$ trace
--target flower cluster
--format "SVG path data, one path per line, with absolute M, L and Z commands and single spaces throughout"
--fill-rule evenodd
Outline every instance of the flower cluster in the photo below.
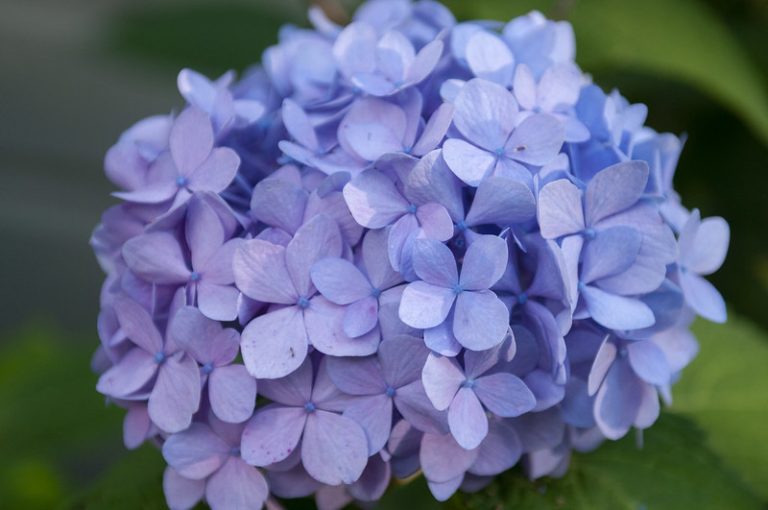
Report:
M 572 450 L 584 451 L 652 425 L 681 370 L 696 355 L 697 345 L 688 327 L 696 314 L 718 322 L 726 319 L 724 300 L 704 278 L 722 265 L 730 238 L 727 222 L 683 208 L 671 182 L 683 141 L 644 126 L 646 108 L 597 87 L 574 63 L 574 39 L 569 23 L 549 21 L 536 11 L 505 24 L 457 21 L 436 1 L 371 0 L 342 28 L 312 9 L 313 29 L 283 27 L 279 43 L 237 82 L 231 73 L 213 81 L 189 69 L 179 73 L 178 87 L 187 104 L 179 113 L 148 118 L 131 127 L 108 152 L 104 165 L 122 203 L 107 210 L 91 241 L 105 273 L 98 327 L 101 344 L 92 364 L 100 374 L 97 390 L 127 410 L 123 434 L 128 448 L 154 440 L 168 463 L 163 485 L 170 508 L 187 509 L 203 499 L 214 509 L 258 508 L 270 499 L 315 496 L 323 509 L 380 498 L 393 477 L 401 480 L 421 471 L 436 499 L 445 500 L 458 490 L 475 491 L 520 461 L 531 477 L 564 474 Z

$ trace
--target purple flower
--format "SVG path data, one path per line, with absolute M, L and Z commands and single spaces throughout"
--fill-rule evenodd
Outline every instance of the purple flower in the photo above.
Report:
M 234 273 L 238 288 L 250 298 L 275 305 L 268 312 L 253 319 L 243 330 L 241 348 L 245 365 L 255 378 L 279 378 L 290 374 L 300 366 L 306 357 L 310 343 L 316 349 L 327 354 L 351 356 L 364 356 L 375 352 L 379 336 L 373 332 L 353 339 L 343 334 L 344 308 L 333 303 L 318 295 L 310 277 L 311 268 L 317 261 L 329 257 L 340 257 L 342 250 L 341 234 L 334 221 L 324 215 L 318 215 L 303 225 L 286 247 L 258 239 L 247 241 L 238 249 L 234 259 Z
M 522 64 L 517 67 L 515 74 L 513 91 L 521 109 L 534 113 L 546 113 L 556 117 L 564 124 L 564 141 L 569 142 L 584 142 L 590 138 L 590 131 L 573 114 L 573 109 L 578 101 L 583 79 L 578 68 L 570 64 L 561 64 L 548 68 L 537 82 L 532 72 L 527 65 Z
M 200 402 L 201 380 L 197 363 L 177 346 L 172 338 L 162 336 L 148 312 L 134 301 L 123 299 L 115 303 L 114 307 L 122 331 L 134 345 L 114 366 L 102 374 L 97 384 L 97 390 L 103 394 L 116 399 L 133 400 L 148 400 L 148 411 L 150 419 L 161 429 L 170 433 L 182 431 L 189 426 Z
M 654 324 L 655 319 L 650 308 L 639 300 L 631 296 L 652 291 L 659 287 L 665 278 L 667 264 L 674 260 L 676 251 L 671 232 L 654 209 L 640 204 L 636 206 L 646 186 L 648 169 L 644 162 L 627 162 L 611 166 L 596 174 L 583 191 L 565 178 L 545 185 L 539 192 L 538 217 L 542 236 L 546 239 L 560 239 L 571 276 L 572 305 L 576 304 L 576 290 L 583 300 L 587 313 L 599 323 L 611 329 L 624 330 L 645 328 Z M 575 269 L 580 260 L 580 270 Z
M 500 359 L 501 345 L 489 350 L 481 352 L 465 351 L 463 369 L 456 359 L 430 354 L 424 366 L 422 378 L 427 395 L 437 410 L 448 410 L 448 422 L 451 433 L 461 447 L 468 450 L 474 449 L 481 443 L 488 433 L 488 421 L 486 410 L 500 417 L 517 417 L 533 409 L 537 400 L 522 380 L 510 373 L 492 370 L 504 359 Z
M 211 417 L 208 423 L 193 423 L 187 430 L 169 436 L 163 445 L 163 455 L 168 463 L 163 479 L 163 488 L 169 507 L 174 510 L 184 510 L 191 509 L 203 498 L 213 510 L 261 508 L 270 493 L 266 480 L 259 470 L 247 464 L 240 455 L 240 442 L 244 425 L 231 425 Z
M 453 108 L 450 104 L 444 104 L 437 108 L 424 126 L 422 118 L 423 99 L 417 91 L 408 91 L 401 100 L 401 105 L 375 98 L 364 98 L 355 102 L 339 125 L 339 144 L 349 153 L 364 161 L 375 161 L 389 153 L 403 153 L 419 157 L 424 155 L 438 146 L 443 139 L 451 123 Z
M 717 322 L 726 322 L 726 312 L 724 300 L 716 289 L 701 276 L 709 275 L 719 269 L 723 262 L 728 248 L 730 233 L 728 224 L 720 217 L 707 218 L 702 221 L 698 210 L 694 210 L 680 232 L 679 241 L 680 253 L 678 265 L 679 269 L 679 280 L 687 302 L 694 311 L 705 318 Z
M 451 138 L 444 143 L 443 156 L 451 170 L 463 181 L 471 186 L 477 186 L 483 178 L 489 175 L 500 175 L 530 180 L 530 170 L 524 165 L 543 166 L 552 160 L 558 153 L 563 143 L 563 129 L 557 118 L 544 114 L 530 115 L 519 123 L 518 106 L 512 94 L 500 85 L 481 79 L 474 79 L 464 85 L 455 100 L 454 125 L 464 138 Z
M 170 333 L 178 346 L 196 360 L 201 367 L 203 382 L 208 384 L 208 396 L 212 410 L 218 419 L 230 423 L 242 423 L 252 416 L 256 398 L 256 380 L 252 378 L 243 365 L 232 364 L 239 351 L 240 337 L 236 330 L 228 328 L 224 329 L 219 322 L 207 318 L 196 308 L 187 306 L 179 310 L 174 317 Z
M 393 95 L 407 87 L 418 84 L 430 74 L 437 64 L 443 52 L 443 43 L 438 40 L 433 41 L 417 52 L 410 41 L 401 33 L 395 30 L 387 31 L 380 37 L 374 27 L 364 22 L 353 22 L 340 33 L 335 42 L 333 51 L 340 73 L 355 87 L 370 95 L 382 97 Z
M 488 349 L 502 343 L 507 332 L 509 312 L 493 291 L 489 290 L 501 277 L 507 265 L 507 245 L 503 239 L 493 236 L 482 236 L 472 243 L 464 256 L 460 277 L 454 256 L 448 247 L 438 241 L 420 240 L 414 243 L 413 260 L 414 269 L 420 280 L 409 284 L 403 293 L 399 314 L 401 321 L 415 328 L 425 329 L 425 340 L 431 349 L 455 356 L 460 346 L 479 351 Z
M 201 74 L 190 69 L 183 69 L 179 74 L 177 80 L 178 89 L 183 97 L 193 106 L 208 114 L 212 121 L 216 132 L 220 134 L 233 127 L 238 128 L 246 126 L 259 120 L 265 114 L 265 107 L 258 101 L 247 99 L 236 99 L 229 88 L 235 77 L 233 71 L 229 71 L 215 81 L 210 80 Z
M 359 267 L 343 258 L 329 258 L 321 259 L 313 265 L 311 272 L 312 282 L 321 294 L 332 303 L 346 307 L 343 325 L 344 333 L 352 339 L 368 333 L 378 326 L 380 299 L 387 299 L 383 294 L 403 282 L 402 277 L 391 268 L 387 256 L 387 233 L 383 230 L 367 232 L 359 253 Z
M 185 227 L 185 239 L 190 255 L 188 264 L 185 249 L 174 234 L 168 231 L 156 231 L 137 236 L 125 243 L 122 253 L 127 265 L 137 276 L 152 283 L 166 285 L 186 285 L 189 293 L 189 303 L 196 303 L 207 317 L 217 320 L 234 320 L 237 316 L 237 301 L 239 293 L 235 287 L 232 266 L 233 256 L 243 239 L 227 239 L 227 233 L 222 219 L 210 203 L 202 198 L 196 198 L 188 206 Z
M 154 204 L 173 200 L 172 209 L 189 199 L 195 191 L 204 191 L 221 192 L 232 182 L 240 164 L 240 158 L 232 149 L 224 147 L 214 148 L 214 133 L 209 116 L 197 108 L 191 107 L 184 110 L 176 119 L 170 132 L 169 151 L 161 153 L 150 167 L 145 185 L 132 191 L 113 193 L 116 197 L 132 202 Z
M 469 450 L 462 447 L 451 434 L 424 434 L 421 440 L 419 460 L 431 491 L 438 500 L 445 501 L 459 488 L 467 477 L 475 476 L 492 476 L 511 468 L 517 463 L 523 452 L 522 439 L 510 421 L 491 417 L 487 426 L 487 435 L 479 446 Z
M 469 209 L 466 213 L 461 183 L 450 170 L 443 159 L 441 151 L 437 150 L 426 155 L 414 166 L 408 177 L 409 192 L 415 197 L 444 205 L 454 223 L 454 232 L 465 237 L 470 244 L 479 234 L 470 229 L 484 225 L 496 225 L 503 228 L 522 223 L 533 218 L 536 210 L 535 199 L 528 185 L 513 178 L 502 176 L 488 176 L 479 183 Z
M 660 407 L 658 396 L 655 386 L 661 386 L 669 383 L 671 374 L 663 351 L 651 341 L 623 342 L 614 340 L 606 336 L 594 360 L 589 376 L 587 389 L 590 395 L 596 395 L 594 402 L 594 415 L 595 421 L 601 432 L 610 439 L 618 439 L 624 436 L 632 425 L 641 429 L 650 427 L 658 416 Z
M 344 188 L 343 194 L 347 205 L 356 222 L 366 228 L 377 229 L 391 226 L 389 233 L 388 249 L 390 262 L 395 270 L 400 270 L 405 260 L 409 259 L 410 251 L 414 239 L 433 239 L 444 242 L 453 236 L 453 223 L 445 207 L 438 203 L 429 201 L 429 198 L 412 191 L 409 180 L 404 183 L 403 190 L 399 190 L 395 182 L 382 172 L 372 169 L 364 172 L 350 181 Z
M 90 365 L 100 375 L 97 389 L 125 411 L 124 444 L 133 449 L 151 438 L 169 462 L 163 485 L 170 508 L 189 509 L 204 499 L 213 508 L 258 508 L 278 498 L 313 497 L 320 508 L 376 504 L 393 478 L 405 479 L 422 472 L 434 497 L 443 502 L 458 490 L 478 491 L 519 462 L 529 478 L 564 475 L 573 451 L 585 451 L 653 424 L 679 375 L 699 349 L 689 327 L 697 314 L 718 322 L 726 319 L 725 303 L 705 278 L 722 265 L 730 238 L 726 221 L 689 212 L 672 183 L 684 139 L 646 127 L 647 107 L 596 87 L 575 62 L 575 39 L 570 23 L 550 21 L 535 11 L 506 23 L 477 20 L 460 23 L 435 0 L 367 0 L 345 26 L 338 25 L 316 7 L 309 10 L 311 28 L 283 26 L 276 43 L 238 80 L 232 71 L 214 81 L 185 68 L 177 84 L 188 105 L 180 114 L 151 117 L 133 125 L 108 152 L 104 167 L 122 202 L 106 211 L 90 240 L 106 276 L 100 297 L 99 346 Z
M 248 423 L 243 434 L 241 448 L 243 459 L 251 465 L 266 466 L 286 460 L 299 446 L 301 450 L 300 459 L 305 470 L 319 482 L 331 485 L 350 484 L 360 478 L 368 458 L 368 450 L 365 432 L 355 421 L 338 413 L 346 405 L 346 400 L 332 384 L 322 362 L 314 378 L 311 360 L 306 360 L 299 368 L 283 379 L 263 381 L 261 385 L 261 393 L 275 403 L 260 409 Z
M 429 352 L 419 337 L 399 336 L 384 341 L 379 348 L 377 356 L 358 358 L 329 357 L 327 363 L 328 373 L 331 380 L 342 392 L 356 397 L 344 411 L 344 416 L 350 417 L 362 426 L 367 433 L 369 456 L 379 452 L 389 439 L 395 408 L 413 426 L 421 430 L 443 433 L 445 417 L 432 406 L 422 386 L 421 372 Z

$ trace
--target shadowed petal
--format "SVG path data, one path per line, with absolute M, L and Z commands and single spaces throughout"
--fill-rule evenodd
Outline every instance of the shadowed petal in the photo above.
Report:
M 386 385 L 384 381 L 378 359 L 374 356 L 352 358 L 348 357 L 327 357 L 327 364 L 328 374 L 335 385 L 343 392 L 352 395 L 370 395 L 383 394 L 386 390 Z
M 158 284 L 178 284 L 186 282 L 189 278 L 190 271 L 186 264 L 182 250 L 178 242 L 174 236 L 165 232 L 153 232 L 132 238 L 123 245 L 122 254 L 128 267 L 137 275 L 143 279 Z
M 642 236 L 637 230 L 629 227 L 614 227 L 598 231 L 596 238 L 586 244 L 582 252 L 582 269 L 581 280 L 586 284 L 602 278 L 618 274 L 628 269 L 636 259 L 641 248 Z
M 172 510 L 189 510 L 195 506 L 204 496 L 206 480 L 195 480 L 183 477 L 175 470 L 170 466 L 165 469 L 163 477 L 163 489 L 168 507 Z
M 381 450 L 385 445 L 389 437 L 392 425 L 392 415 L 393 407 L 391 398 L 384 394 L 353 399 L 344 411 L 343 415 L 353 420 L 363 428 L 366 434 L 368 447 L 368 456 L 373 455 Z
M 313 368 L 310 360 L 306 360 L 300 367 L 295 370 L 288 376 L 278 379 L 266 379 L 259 381 L 259 394 L 275 402 L 287 405 L 300 407 L 310 400 L 313 386 Z
M 243 432 L 241 444 L 241 456 L 249 464 L 256 466 L 267 466 L 287 458 L 294 450 L 298 444 L 305 426 L 307 414 L 302 407 L 285 407 L 277 405 L 271 405 L 258 410 L 247 424 Z
M 450 434 L 441 435 L 431 434 L 425 434 L 422 439 L 420 453 L 421 465 L 425 475 L 431 481 L 440 483 L 445 482 L 462 475 L 476 460 L 478 456 L 478 450 L 469 450 L 462 448 Z
M 477 460 L 469 470 L 472 474 L 483 476 L 493 476 L 505 471 L 515 465 L 523 452 L 523 446 L 515 429 L 508 420 L 490 420 L 488 434 L 480 446 Z
M 524 382 L 514 375 L 507 373 L 496 373 L 477 378 L 474 390 L 477 396 L 488 410 L 500 417 L 515 417 L 523 414 L 533 409 L 536 405 L 536 399 Z
M 157 371 L 157 366 L 152 355 L 141 349 L 132 349 L 118 362 L 101 375 L 95 389 L 103 394 L 115 398 L 127 397 L 140 390 L 153 378 Z
M 420 378 L 421 372 L 429 352 L 420 338 L 403 335 L 385 339 L 379 346 L 378 356 L 384 378 L 388 384 L 395 388 L 408 384 Z
M 410 425 L 419 430 L 428 433 L 443 434 L 448 432 L 447 417 L 445 411 L 439 411 L 434 407 L 426 393 L 420 380 L 417 380 L 407 385 L 399 388 L 394 398 L 394 402 L 397 409 L 403 417 Z
M 257 385 L 255 380 L 247 371 L 243 365 L 236 364 L 228 366 L 217 368 L 210 374 L 208 381 L 208 389 L 211 408 L 218 418 L 229 423 L 241 423 L 247 420 L 252 414 L 255 406 Z
M 680 281 L 688 305 L 697 313 L 703 317 L 714 322 L 722 323 L 726 321 L 727 314 L 724 300 L 720 294 L 714 286 L 702 277 L 689 271 L 681 274 Z
M 631 367 L 640 378 L 652 385 L 661 386 L 670 383 L 671 373 L 670 369 L 663 351 L 651 341 L 639 341 L 630 343 L 627 347 L 628 359 Z
M 230 447 L 205 424 L 195 423 L 183 432 L 171 435 L 164 443 L 162 449 L 163 456 L 170 466 L 181 476 L 192 479 L 204 479 L 219 468 L 225 462 Z
M 616 344 L 610 341 L 607 335 L 603 341 L 595 357 L 590 370 L 588 378 L 588 394 L 591 396 L 595 394 L 603 382 L 608 371 L 616 359 L 617 353 Z
M 489 176 L 482 180 L 478 187 L 469 212 L 466 218 L 466 224 L 470 226 L 488 224 L 495 224 L 501 226 L 508 226 L 526 221 L 534 217 L 536 213 L 536 205 L 534 197 L 527 185 L 522 182 L 510 178 L 499 176 Z
M 321 482 L 329 485 L 348 484 L 355 482 L 363 472 L 368 458 L 368 451 L 366 435 L 362 428 L 351 419 L 329 412 L 318 410 L 308 416 L 302 444 L 302 461 L 305 468 L 312 477 Z
M 165 360 L 158 372 L 158 377 L 153 390 L 149 398 L 148 407 L 149 415 L 153 422 L 162 430 L 172 433 L 186 429 L 191 423 L 193 414 L 198 410 L 200 402 L 201 384 L 200 372 L 197 363 L 189 356 L 178 354 Z
M 130 340 L 150 354 L 154 354 L 163 349 L 163 340 L 153 321 L 151 315 L 140 305 L 136 302 L 130 299 L 120 299 L 114 303 L 114 310 L 120 325 L 120 328 Z
M 255 468 L 245 463 L 242 459 L 235 457 L 230 457 L 227 461 L 208 481 L 205 493 L 207 502 L 213 510 L 247 510 L 261 508 L 269 495 L 267 483 L 262 474 Z
M 613 214 L 622 211 L 635 204 L 645 190 L 649 172 L 648 165 L 643 161 L 629 161 L 613 165 L 597 173 L 589 182 L 585 195 L 585 207 L 587 224 L 592 225 Z
M 607 438 L 616 440 L 624 436 L 635 421 L 643 396 L 644 383 L 637 378 L 627 363 L 613 363 L 603 384 L 597 394 L 595 401 L 595 419 L 601 431 Z

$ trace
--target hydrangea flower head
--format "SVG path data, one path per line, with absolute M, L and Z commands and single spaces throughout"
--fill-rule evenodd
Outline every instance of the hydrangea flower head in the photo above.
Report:
M 434 498 L 443 501 L 459 490 L 477 491 L 495 476 L 521 463 L 531 478 L 565 473 L 572 449 L 585 449 L 652 426 L 680 373 L 698 351 L 688 327 L 696 314 L 719 323 L 727 319 L 723 298 L 705 278 L 723 265 L 729 242 L 728 223 L 685 208 L 671 183 L 683 140 L 644 126 L 648 108 L 602 90 L 576 64 L 573 32 L 568 22 L 552 22 L 536 11 L 503 25 L 475 20 L 458 24 L 446 8 L 432 0 L 369 0 L 343 28 L 312 8 L 312 29 L 285 27 L 257 65 L 238 80 L 232 71 L 215 80 L 185 68 L 176 83 L 187 104 L 178 114 L 149 117 L 127 130 L 105 156 L 105 170 L 121 203 L 107 210 L 91 241 L 106 277 L 100 301 L 97 391 L 127 410 L 123 435 L 128 449 L 152 440 L 168 463 L 162 486 L 171 509 L 190 509 L 203 499 L 213 509 L 258 508 L 280 498 L 314 496 L 321 508 L 380 500 L 392 478 L 405 479 L 421 471 Z

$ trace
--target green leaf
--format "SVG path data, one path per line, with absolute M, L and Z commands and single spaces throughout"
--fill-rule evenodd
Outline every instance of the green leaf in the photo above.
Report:
M 764 499 L 768 502 L 768 441 L 766 437 L 768 426 L 768 335 L 732 313 L 727 324 L 720 325 L 699 321 L 694 326 L 694 331 L 701 344 L 700 354 L 684 372 L 680 381 L 673 389 L 673 410 L 690 417 L 706 432 L 707 445 L 729 463 Z
M 742 510 L 763 508 L 763 504 L 714 453 L 706 447 L 703 434 L 690 419 L 666 412 L 656 425 L 645 433 L 643 448 L 638 448 L 632 436 L 617 442 L 608 442 L 594 452 L 574 455 L 568 473 L 561 479 L 527 480 L 519 468 L 503 474 L 482 491 L 475 494 L 458 494 L 444 504 L 445 508 L 480 510 L 507 508 L 518 510 L 564 508 L 576 510 L 612 509 L 640 510 L 644 509 L 663 510 L 695 509 L 700 510 Z M 435 508 L 423 481 L 416 481 L 413 487 L 396 488 L 381 502 L 380 510 L 398 510 L 406 507 Z
M 51 329 L 37 327 L 4 337 L 0 351 L 0 454 L 0 492 L 3 502 L 14 508 L 49 508 L 64 495 L 82 485 L 109 460 L 111 454 L 121 451 L 120 436 L 120 410 L 105 407 L 104 399 L 95 392 L 96 376 L 90 372 L 89 365 L 94 339 L 90 342 L 77 341 L 57 334 Z
M 260 61 L 262 52 L 266 47 L 276 44 L 278 29 L 283 23 L 301 22 L 306 18 L 288 5 L 282 9 L 268 8 L 264 4 L 208 3 L 183 3 L 144 5 L 126 11 L 116 19 L 111 30 L 109 47 L 118 54 L 148 62 L 164 64 L 176 71 L 184 67 L 190 67 L 215 77 L 230 69 L 241 70 Z
M 162 489 L 162 477 L 165 463 L 158 449 L 150 445 L 146 445 L 138 450 L 128 453 L 86 492 L 82 493 L 63 505 L 62 510 L 119 510 L 123 509 L 162 510 L 167 509 Z
M 536 8 L 551 16 L 566 18 L 574 24 L 577 41 L 577 60 L 584 70 L 595 74 L 599 81 L 600 73 L 607 70 L 616 71 L 646 72 L 654 76 L 664 76 L 682 81 L 700 89 L 728 108 L 746 122 L 764 142 L 768 145 L 768 87 L 765 80 L 733 34 L 708 6 L 697 0 L 655 0 L 633 1 L 581 0 L 574 2 L 554 2 L 550 0 L 511 2 L 504 0 L 492 0 L 484 2 L 448 2 L 465 18 L 473 17 L 507 20 L 532 8 Z

